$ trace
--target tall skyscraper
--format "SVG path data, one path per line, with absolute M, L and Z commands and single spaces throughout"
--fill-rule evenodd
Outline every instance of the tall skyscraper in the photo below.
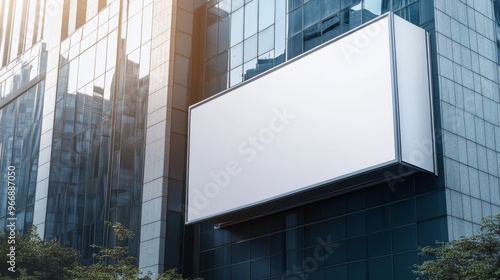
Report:
M 82 252 L 82 264 L 92 263 L 92 244 L 108 246 L 115 241 L 103 221 L 120 222 L 137 235 L 128 245 L 142 270 L 157 273 L 177 266 L 189 275 L 212 279 L 414 279 L 411 266 L 420 261 L 417 248 L 474 233 L 483 217 L 500 212 L 500 72 L 500 1 L 430 0 L 141 0 L 0 0 L 0 167 L 3 187 L 8 180 L 8 169 L 16 168 L 16 230 L 24 232 L 34 224 L 43 238 L 57 238 Z M 7 187 L 0 188 L 0 229 L 7 230 L 8 208 Z

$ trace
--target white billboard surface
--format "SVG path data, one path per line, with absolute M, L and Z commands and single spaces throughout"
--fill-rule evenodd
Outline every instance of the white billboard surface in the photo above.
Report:
M 189 128 L 187 194 L 187 223 L 195 222 L 255 205 L 384 166 L 400 162 L 398 102 L 396 98 L 394 55 L 390 33 L 391 21 L 388 15 L 358 30 L 255 79 L 191 107 Z M 426 48 L 425 39 L 426 34 L 420 29 L 423 43 L 413 48 Z M 429 88 L 424 92 L 415 93 L 429 97 Z M 426 131 L 431 128 L 429 123 L 425 123 Z
M 426 34 L 424 30 L 410 23 L 399 17 L 394 16 L 394 28 L 396 51 L 395 59 L 397 70 L 397 83 L 398 101 L 400 110 L 399 113 L 402 161 L 423 169 L 433 172 L 435 164 L 433 131 L 432 126 L 432 105 L 430 93 L 429 64 L 427 59 L 429 55 L 425 40 Z

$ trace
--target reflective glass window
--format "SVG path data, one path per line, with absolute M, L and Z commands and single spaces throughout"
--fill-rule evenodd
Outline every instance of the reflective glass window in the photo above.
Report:
M 258 73 L 261 73 L 270 69 L 274 66 L 275 62 L 275 59 L 274 50 L 272 50 L 258 57 Z
M 254 36 L 244 41 L 244 60 L 245 62 L 249 60 L 257 57 L 257 35 Z
M 2 27 L 7 25 L 9 18 L 8 16 L 3 16 L 10 12 L 11 8 L 12 10 L 11 4 L 15 3 L 14 2 L 8 1 L 4 1 L 2 2 L 3 6 L 0 12 L 0 24 Z M 7 51 L 4 46 L 4 41 L 9 39 L 3 34 L 7 32 L 3 32 L 0 37 L 0 67 L 4 67 L 7 63 L 8 55 Z
M 290 59 L 302 53 L 302 43 L 303 39 L 302 37 L 302 33 L 300 33 L 288 39 L 288 59 Z
M 346 244 L 347 252 L 347 261 L 354 261 L 366 258 L 367 254 L 366 236 L 362 236 L 360 237 L 355 238 L 351 239 L 348 239 Z M 363 278 L 355 278 L 358 279 L 365 279 Z
M 392 242 L 393 252 L 401 252 L 411 250 L 416 248 L 418 243 L 417 238 L 417 229 L 416 225 L 408 225 L 410 226 L 400 227 L 392 230 L 392 235 L 393 237 Z
M 138 12 L 137 14 L 128 20 L 127 26 L 126 49 L 126 53 L 128 53 L 138 48 L 141 42 L 142 18 L 142 12 Z
M 499 65 L 500 63 L 500 0 L 494 0 L 493 2 L 494 12 L 494 16 L 496 28 L 496 32 L 497 36 L 496 35 L 497 51 L 497 58 Z M 421 9 L 424 11 L 430 11 L 426 13 L 429 14 L 430 14 L 431 9 L 423 9 L 425 8 Z M 422 17 L 425 19 L 426 18 L 430 18 L 430 16 L 426 17 Z
M 360 25 L 361 23 L 361 10 L 356 6 L 357 7 L 348 8 L 341 11 L 341 26 L 342 32 L 346 32 Z
M 268 237 L 263 237 L 258 239 L 252 240 L 250 244 L 251 256 L 252 259 L 265 257 L 269 255 L 270 251 L 270 238 Z
M 417 0 L 393 0 L 393 9 L 396 10 L 403 7 L 408 5 L 414 2 L 419 1 Z
M 24 44 L 25 48 L 29 48 L 34 42 L 33 43 L 33 38 L 35 26 L 35 21 L 36 9 L 37 5 L 32 3 L 29 3 L 32 5 L 29 5 L 28 10 L 28 19 L 32 19 L 26 21 L 26 27 L 25 40 Z
M 368 233 L 372 232 L 376 232 L 382 230 L 387 229 L 391 226 L 391 222 L 390 207 L 386 206 L 382 207 L 379 207 L 369 210 L 366 215 L 367 231 Z
M 345 224 L 345 217 L 341 217 L 336 219 L 330 220 L 325 222 L 325 234 L 326 236 L 330 236 L 333 241 L 340 240 L 345 238 L 346 234 L 345 229 L 346 231 Z
M 305 226 L 304 230 L 304 234 L 305 242 L 304 243 L 305 247 L 309 247 L 317 245 L 318 241 L 317 240 L 318 238 L 322 238 L 327 235 L 324 232 L 324 223 L 318 223 L 306 226 Z
M 304 250 L 293 250 L 295 251 L 290 251 L 285 254 L 286 265 L 285 267 L 287 272 L 290 273 L 295 270 L 293 268 L 302 263 L 304 259 Z M 295 272 L 297 271 L 296 269 Z
M 299 6 L 303 4 L 303 0 L 288 0 L 288 6 L 289 10 L 292 10 Z
M 316 23 L 321 19 L 322 5 L 321 7 L 322 1 L 323 0 L 311 0 L 304 4 L 303 12 L 304 22 L 304 27 L 308 27 L 312 24 Z
M 245 1 L 243 0 L 232 0 L 232 11 L 234 11 L 238 9 L 244 5 Z
M 368 263 L 368 279 L 393 279 L 393 258 L 391 257 L 385 257 L 381 258 L 378 258 L 369 260 Z
M 231 254 L 230 248 L 228 247 L 222 247 L 224 248 L 217 249 L 213 251 L 213 262 L 212 267 L 219 267 L 231 264 L 230 260 Z M 210 261 L 210 258 L 206 258 L 205 262 Z
M 339 14 L 336 14 L 332 16 L 323 20 L 322 22 L 322 26 L 323 42 L 329 41 L 329 40 L 334 38 L 341 34 L 340 22 L 340 18 Z
M 347 8 L 356 2 L 361 2 L 361 0 L 340 0 L 342 10 L 343 9 Z
M 321 25 L 322 24 L 318 23 L 304 29 L 303 34 L 304 45 L 303 50 L 304 52 L 309 50 L 321 44 L 322 41 L 321 36 Z
M 270 275 L 271 277 L 280 276 L 282 275 L 283 267 L 283 257 L 282 255 L 278 255 L 270 258 Z
M 233 279 L 250 280 L 250 263 L 244 263 L 232 266 L 231 267 L 231 278 L 228 279 Z M 223 279 L 221 278 L 216 278 L 219 279 Z
M 258 54 L 260 55 L 273 49 L 274 45 L 274 26 L 272 26 L 259 33 L 258 40 Z
M 245 5 L 244 10 L 245 8 L 244 27 L 244 39 L 248 38 L 256 33 L 257 33 L 258 23 L 258 0 L 254 0 Z
M 356 236 L 363 234 L 365 234 L 366 230 L 366 213 L 364 212 L 360 212 L 358 213 L 346 216 L 346 231 L 347 237 L 351 237 Z
M 393 257 L 393 263 L 394 275 L 395 279 L 411 279 L 415 277 L 415 274 L 412 272 L 414 264 L 418 263 L 418 256 L 417 252 L 411 252 L 403 254 L 399 254 Z
M 368 14 L 368 16 L 364 16 L 365 20 L 369 18 L 373 18 L 375 16 L 380 15 L 388 11 L 389 7 L 388 8 L 389 2 L 390 1 L 380 0 L 364 0 L 364 7 L 365 11 L 364 12 Z
M 302 8 L 299 8 L 289 13 L 288 22 L 289 26 L 288 27 L 288 35 L 290 36 L 297 33 L 298 32 L 302 29 Z
M 279 22 L 280 21 L 285 20 L 286 14 L 286 0 L 275 0 L 275 22 Z
M 224 15 L 229 14 L 231 11 L 232 5 L 232 1 L 230 0 L 219 0 L 218 5 L 219 9 L 221 10 L 221 14 Z
M 77 85 L 78 79 L 78 58 L 76 58 L 69 63 L 68 83 L 68 93 L 72 93 L 76 92 L 78 84 Z
M 286 37 L 286 32 L 285 21 L 284 20 L 277 22 L 275 25 L 275 45 L 276 57 L 279 57 L 280 55 L 285 53 Z
M 243 78 L 242 74 L 243 68 L 243 66 L 238 66 L 230 71 L 230 86 L 233 86 L 241 82 L 242 82 Z
M 269 257 L 264 259 L 257 260 L 251 262 L 251 270 L 250 275 L 251 279 L 265 279 L 269 277 L 270 271 L 270 261 Z
M 331 0 L 323 0 L 323 18 L 324 18 L 328 17 L 340 11 L 340 1 L 338 0 L 333 1 Z
M 207 251 L 209 252 L 204 252 L 200 254 L 200 267 L 202 270 L 209 269 L 213 267 L 214 267 L 213 260 L 213 251 Z
M 230 46 L 231 44 L 230 39 L 231 41 L 231 35 L 230 31 L 231 27 L 231 20 L 229 16 L 226 16 L 219 21 L 218 43 L 218 52 L 222 52 L 227 50 Z
M 230 50 L 230 68 L 232 69 L 237 66 L 242 64 L 243 62 L 243 43 L 240 43 L 240 44 L 233 46 Z
M 267 0 L 259 0 L 259 24 L 258 22 L 259 27 L 259 31 L 260 31 L 268 27 L 272 24 L 274 23 L 275 5 L 275 1 Z
M 243 79 L 246 80 L 251 78 L 257 75 L 257 70 L 258 72 L 257 65 L 257 59 L 252 59 L 243 65 Z
M 414 222 L 416 220 L 415 215 L 415 200 L 413 199 L 412 199 L 400 202 L 391 205 L 391 211 L 392 221 L 391 221 L 393 226 L 397 226 L 406 224 Z
M 142 35 L 142 44 L 146 43 L 147 41 L 151 40 L 152 33 L 151 22 L 152 24 L 153 12 L 153 6 L 154 5 L 150 4 L 143 9 L 142 26 L 141 37 Z
M 243 40 L 244 20 L 244 9 L 242 8 L 231 14 L 231 29 L 230 27 L 231 32 L 231 36 L 230 43 L 231 41 L 231 46 L 233 46 Z
M 95 62 L 96 52 L 95 54 L 96 49 L 94 45 L 86 51 L 80 56 L 80 60 L 78 72 L 78 80 L 77 87 L 78 89 L 89 83 L 89 82 L 93 80 L 94 76 Z
M 218 55 L 218 64 L 219 78 L 217 88 L 218 92 L 219 91 L 225 90 L 227 88 L 228 78 L 227 80 L 228 62 L 229 64 L 228 57 L 228 52 L 227 51 L 223 53 Z
M 298 229 L 293 229 L 285 231 L 285 249 L 287 252 L 303 248 L 304 244 L 304 241 L 303 228 L 296 228 Z
M 108 37 L 106 61 L 106 70 L 110 70 L 112 68 L 116 66 L 117 52 L 117 30 L 113 31 L 113 33 L 112 31 Z
M 24 4 L 24 0 L 19 0 L 12 3 L 15 3 L 15 5 L 13 17 L 14 17 L 12 30 L 10 50 L 10 56 L 11 60 L 17 56 L 20 52 L 19 45 L 19 40 L 21 37 L 21 24 L 26 21 L 23 18 L 24 9 L 23 8 Z
M 232 264 L 238 263 L 249 260 L 249 252 L 250 254 L 249 246 L 250 242 L 242 242 L 244 243 L 239 243 L 231 246 L 231 263 L 234 263 Z
M 325 271 L 325 279 L 346 280 L 347 278 L 347 269 L 346 265 L 339 265 L 341 266 L 337 266 L 326 268 Z
M 90 34 L 84 37 L 80 43 L 80 50 L 81 52 L 85 50 L 93 44 L 95 44 L 97 36 L 97 32 L 95 31 Z
M 104 74 L 106 67 L 107 44 L 107 40 L 105 39 L 100 41 L 99 41 L 96 46 L 95 67 L 95 77 L 97 77 L 103 74 Z
M 39 5 L 39 10 L 37 14 L 36 21 L 35 25 L 36 31 L 35 30 L 36 37 L 34 37 L 35 41 L 36 42 L 40 41 L 43 35 L 44 31 L 43 29 L 43 25 L 45 14 L 44 10 L 43 10 L 45 6 L 45 0 L 40 0 Z
M 141 47 L 141 54 L 139 66 L 139 73 L 138 77 L 140 80 L 145 78 L 145 77 L 149 75 L 150 64 L 151 46 L 151 42 L 148 42 Z
M 348 212 L 357 211 L 365 208 L 366 202 L 366 197 L 364 192 L 354 192 L 356 193 L 351 193 L 346 195 L 345 202 L 345 208 L 346 212 Z
M 44 87 L 44 81 L 41 81 L 0 109 L 0 170 L 7 170 L 9 166 L 14 166 L 16 173 L 16 206 L 17 230 L 24 234 L 31 227 L 33 219 L 33 209 L 35 190 L 38 171 L 38 158 L 41 133 L 41 119 L 43 103 Z M 0 225 L 6 225 L 7 188 L 3 188 L 0 192 Z M 6 182 L 7 171 L 2 176 Z
M 392 238 L 391 231 L 384 231 L 378 233 L 372 234 L 367 236 L 368 257 L 373 257 L 390 254 L 392 251 Z
M 212 58 L 213 59 L 208 60 L 206 64 L 205 65 L 205 89 L 207 94 L 209 94 L 208 96 L 214 95 L 215 91 L 215 85 L 216 87 L 215 81 L 218 75 L 217 74 L 217 61 L 216 57 Z
M 435 245 L 435 240 L 446 240 L 448 236 L 447 223 L 447 217 L 442 217 L 442 218 L 431 220 L 424 222 L 422 222 L 417 225 L 418 239 L 418 246 L 431 246 Z
M 207 28 L 207 33 L 206 54 L 206 58 L 214 56 L 217 52 L 218 34 L 218 22 L 216 22 L 212 24 Z

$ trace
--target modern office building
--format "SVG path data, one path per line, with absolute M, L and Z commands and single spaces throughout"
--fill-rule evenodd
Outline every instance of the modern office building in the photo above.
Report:
M 16 230 L 23 232 L 35 224 L 41 236 L 67 242 L 82 252 L 82 263 L 92 263 L 90 244 L 109 245 L 115 241 L 103 221 L 121 222 L 137 234 L 129 244 L 141 270 L 159 273 L 171 267 L 181 268 L 187 275 L 218 279 L 415 279 L 410 267 L 421 260 L 416 251 L 420 247 L 474 233 L 483 217 L 500 212 L 500 0 L 41 0 L 0 0 L 0 168 L 2 176 L 0 195 L 0 228 L 7 230 L 7 172 L 10 166 L 16 167 Z

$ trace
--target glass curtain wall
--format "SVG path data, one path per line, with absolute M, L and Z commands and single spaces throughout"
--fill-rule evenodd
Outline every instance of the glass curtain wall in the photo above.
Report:
M 42 41 L 43 29 L 45 0 L 32 0 L 16 1 L 0 0 L 0 166 L 2 182 L 8 183 L 7 172 L 11 167 L 15 168 L 16 204 L 16 229 L 22 233 L 26 233 L 33 223 L 33 217 L 36 183 L 38 171 L 38 164 L 42 122 L 42 114 L 45 85 L 45 76 L 48 56 L 47 43 Z M 0 229 L 6 230 L 6 219 L 11 217 L 8 212 L 7 186 L 0 191 Z
M 45 18 L 45 0 L 20 0 L 16 1 L 6 0 L 0 0 L 0 68 L 16 58 L 23 52 L 28 49 L 36 43 L 40 41 L 43 35 L 43 29 Z
M 2 182 L 8 182 L 7 173 L 9 166 L 15 167 L 16 205 L 16 230 L 25 233 L 32 226 L 38 165 L 38 161 L 41 132 L 41 118 L 43 105 L 44 89 L 44 81 L 41 81 L 8 104 L 0 109 L 0 170 L 2 170 Z M 7 186 L 1 188 L 0 195 L 0 230 L 6 230 L 8 211 Z
M 496 27 L 495 32 L 496 30 L 496 34 L 497 52 L 497 60 L 500 65 L 500 0 L 493 0 L 494 14 L 495 23 Z
M 47 43 L 43 42 L 38 43 L 30 49 L 18 57 L 18 59 L 10 63 L 0 70 L 0 103 L 5 102 L 19 94 L 21 94 L 23 89 L 30 83 L 37 79 L 39 80 L 45 74 L 47 66 L 47 56 L 48 54 Z
M 417 174 L 409 178 L 395 190 L 389 189 L 386 184 L 382 184 L 286 211 L 249 221 L 217 229 L 210 223 L 199 224 L 199 275 L 207 280 L 218 279 L 414 279 L 410 266 L 419 261 L 417 252 L 418 246 L 432 245 L 436 239 L 447 240 L 447 228 L 444 185 L 443 179 L 423 174 Z M 198 87 L 197 98 L 201 100 L 253 77 L 330 40 L 388 11 L 392 11 L 409 21 L 424 28 L 433 35 L 434 7 L 432 0 L 234 0 L 213 0 L 197 9 L 195 23 L 196 38 L 203 38 L 193 43 L 193 48 L 199 45 L 201 55 L 194 60 L 200 70 L 194 78 L 193 85 Z M 427 205 L 436 205 L 432 210 Z
M 149 63 L 150 57 L 152 6 L 151 2 L 122 0 L 113 2 L 61 43 L 59 76 L 56 103 L 53 144 L 47 215 L 46 238 L 57 237 L 63 242 L 69 241 L 71 245 L 82 252 L 82 261 L 89 264 L 92 260 L 90 244 L 105 245 L 115 243 L 104 227 L 104 221 L 119 222 L 136 233 L 136 237 L 128 244 L 132 254 L 138 256 L 142 180 L 143 176 L 145 118 L 147 111 L 146 103 L 149 81 Z
M 409 178 L 392 191 L 385 183 L 341 196 L 238 224 L 216 229 L 210 223 L 202 224 L 200 230 L 200 275 L 204 280 L 255 279 L 280 280 L 285 279 L 305 279 L 316 280 L 339 279 L 416 279 L 411 270 L 414 263 L 418 263 L 418 246 L 431 246 L 437 240 L 447 240 L 446 206 L 444 202 L 445 190 L 428 194 L 429 188 L 415 188 L 418 183 L 432 180 L 431 176 L 423 175 Z
M 406 0 L 268 0 L 211 0 L 196 11 L 195 23 L 198 41 L 193 45 L 201 54 L 197 62 L 204 67 L 194 79 L 203 85 L 199 98 L 206 98 L 253 77 L 342 34 L 390 10 L 415 24 L 420 25 L 433 20 L 433 8 L 432 1 Z

